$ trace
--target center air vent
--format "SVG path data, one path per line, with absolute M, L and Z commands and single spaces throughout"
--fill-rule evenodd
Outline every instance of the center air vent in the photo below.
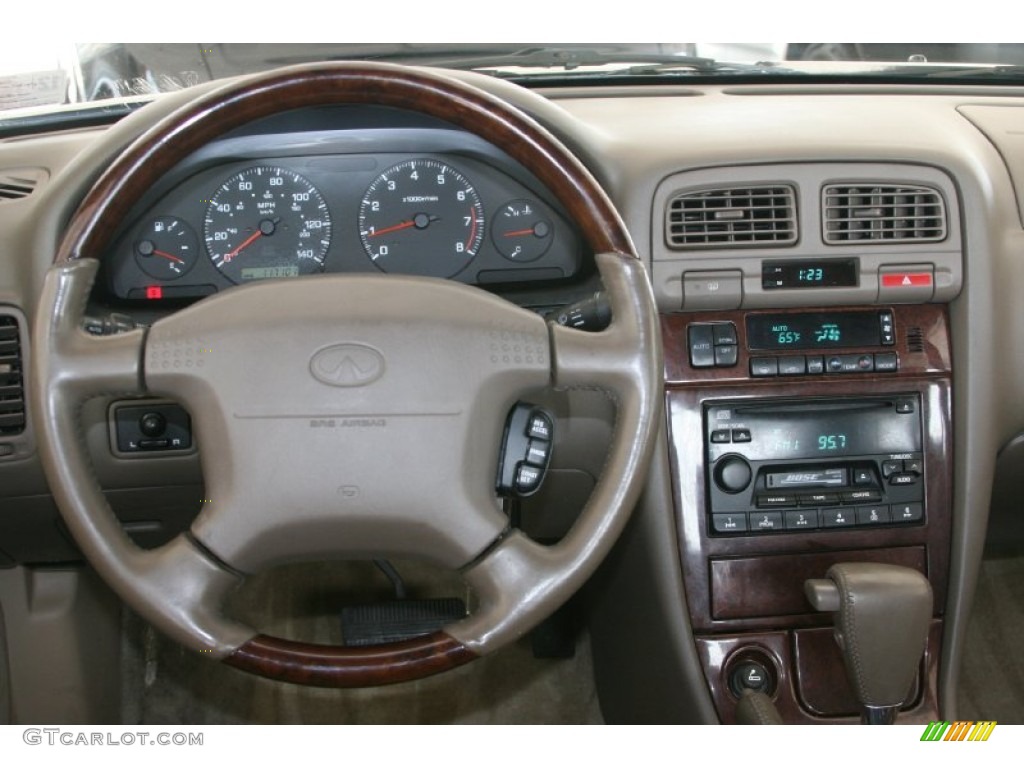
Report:
M 0 436 L 19 435 L 25 430 L 25 409 L 23 383 L 21 346 L 17 320 L 12 316 L 0 314 Z
M 888 184 L 843 185 L 838 184 L 824 186 L 822 197 L 823 217 L 823 236 L 826 243 L 839 244 L 850 242 L 876 241 L 936 242 L 946 239 L 946 216 L 943 199 L 938 190 L 927 187 Z
M 669 199 L 665 226 L 667 244 L 673 249 L 746 247 L 791 245 L 797 241 L 797 232 L 794 188 L 787 185 L 723 188 L 683 193 Z

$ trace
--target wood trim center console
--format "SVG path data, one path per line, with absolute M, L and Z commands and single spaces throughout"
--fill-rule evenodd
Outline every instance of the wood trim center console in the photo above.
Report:
M 948 320 L 944 305 L 845 308 L 845 312 L 876 312 L 893 323 L 892 336 L 877 346 L 834 347 L 823 350 L 751 351 L 747 336 L 747 316 L 806 314 L 807 310 L 709 312 L 662 316 L 670 460 L 684 585 L 699 654 L 721 722 L 735 722 L 736 699 L 727 681 L 737 663 L 753 659 L 768 668 L 775 702 L 788 722 L 855 722 L 858 710 L 831 633 L 831 616 L 813 612 L 803 595 L 803 580 L 820 577 L 836 562 L 882 562 L 917 568 L 929 578 L 934 594 L 934 620 L 920 677 L 899 722 L 925 722 L 938 717 L 936 680 L 949 569 L 952 481 L 951 359 Z M 774 528 L 748 512 L 750 531 L 713 531 L 710 505 L 709 426 L 705 424 L 709 407 L 721 403 L 756 403 L 769 413 L 774 404 L 804 403 L 812 411 L 816 403 L 843 402 L 858 398 L 912 402 L 919 411 L 922 466 L 915 466 L 923 502 L 906 518 L 876 521 L 857 517 L 857 506 L 843 506 L 837 527 L 834 508 L 823 508 L 819 523 L 804 529 L 787 526 L 792 518 L 770 515 Z M 735 350 L 726 350 L 713 366 L 691 353 L 693 325 L 716 324 L 735 333 Z M 793 359 L 817 363 L 794 372 Z M 877 471 L 873 481 L 884 485 L 890 480 Z M 728 346 L 729 332 L 717 340 Z M 799 504 L 810 503 L 805 493 Z M 826 524 L 825 511 L 834 517 Z M 753 530 L 759 521 L 767 527 Z

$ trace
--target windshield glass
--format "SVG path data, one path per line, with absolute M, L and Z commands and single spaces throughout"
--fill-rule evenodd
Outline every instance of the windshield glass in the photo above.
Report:
M 374 60 L 472 70 L 530 85 L 622 81 L 653 82 L 692 78 L 794 79 L 860 78 L 883 81 L 944 80 L 1024 84 L 1024 43 L 856 43 L 792 42 L 782 43 L 337 43 L 37 43 L 7 46 L 0 54 L 0 115 L 33 114 L 88 105 L 125 105 L 212 80 L 311 61 Z

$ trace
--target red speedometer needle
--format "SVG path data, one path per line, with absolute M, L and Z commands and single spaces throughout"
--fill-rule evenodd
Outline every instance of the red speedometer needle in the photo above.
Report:
M 153 254 L 178 263 L 183 265 L 184 260 L 180 258 L 166 252 L 160 250 L 154 249 L 152 252 Z
M 373 237 L 392 232 L 409 228 L 415 226 L 415 223 L 412 219 L 407 221 L 404 221 L 396 225 L 391 226 L 368 233 L 367 237 Z
M 532 235 L 536 233 L 532 227 L 528 229 L 523 229 L 504 233 L 503 237 L 513 237 L 517 236 Z
M 236 248 L 226 254 L 224 258 L 225 263 L 229 262 L 244 249 L 250 245 L 264 234 L 261 230 L 257 230 Z

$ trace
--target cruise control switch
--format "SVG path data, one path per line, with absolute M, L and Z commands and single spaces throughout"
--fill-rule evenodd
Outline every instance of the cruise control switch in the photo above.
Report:
M 499 495 L 505 496 L 528 497 L 539 489 L 550 462 L 553 442 L 554 420 L 547 412 L 538 406 L 520 402 L 513 407 L 507 419 L 499 457 L 496 489 Z

